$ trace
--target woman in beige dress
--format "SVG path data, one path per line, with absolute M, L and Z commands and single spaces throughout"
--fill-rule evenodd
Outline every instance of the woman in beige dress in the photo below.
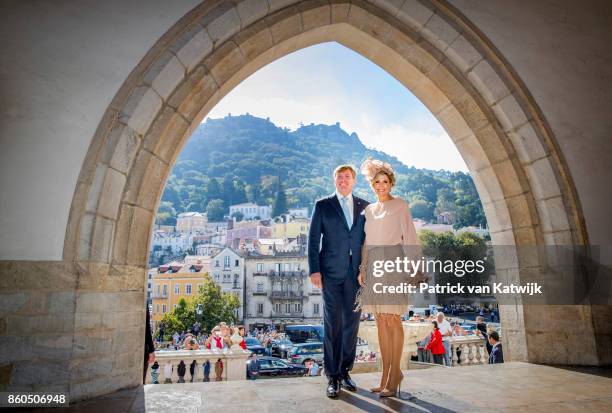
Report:
M 357 302 L 363 313 L 375 313 L 382 364 L 382 375 L 380 385 L 370 390 L 384 397 L 399 395 L 400 384 L 403 377 L 400 366 L 404 339 L 404 334 L 401 316 L 408 312 L 408 295 L 375 294 L 372 285 L 376 282 L 380 282 L 383 278 L 375 278 L 371 270 L 371 265 L 374 259 L 393 259 L 399 254 L 409 255 L 411 259 L 420 258 L 420 249 L 409 206 L 407 202 L 400 198 L 391 195 L 391 190 L 395 184 L 395 175 L 390 165 L 381 161 L 369 159 L 361 165 L 361 172 L 368 180 L 377 197 L 377 202 L 368 205 L 365 210 L 365 231 L 366 235 L 358 279 L 362 288 Z M 415 283 L 424 280 L 421 272 L 412 278 L 407 273 L 385 273 L 385 284 L 389 285 L 401 282 Z

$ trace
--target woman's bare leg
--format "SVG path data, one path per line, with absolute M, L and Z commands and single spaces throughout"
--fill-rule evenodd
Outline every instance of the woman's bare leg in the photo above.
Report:
M 382 369 L 381 381 L 379 387 L 373 388 L 370 390 L 373 392 L 380 392 L 385 388 L 387 383 L 391 364 L 390 343 L 391 345 L 389 334 L 386 314 L 375 314 L 375 319 L 377 327 L 377 331 L 379 344 Z
M 402 378 L 402 374 L 400 366 L 404 343 L 404 334 L 402 322 L 399 315 L 390 314 L 387 315 L 388 325 L 389 326 L 388 331 L 390 338 L 389 346 L 391 358 L 390 363 L 389 378 L 384 390 L 381 393 L 381 395 L 394 395 L 399 385 Z

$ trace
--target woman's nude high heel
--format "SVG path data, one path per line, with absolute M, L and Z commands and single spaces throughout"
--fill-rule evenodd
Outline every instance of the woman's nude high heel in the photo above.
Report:
M 385 389 L 379 392 L 379 396 L 382 397 L 394 397 L 401 398 L 401 384 L 403 380 L 404 376 L 400 372 L 400 377 L 396 387 L 394 390 L 392 386 L 391 387 L 390 385 L 388 389 Z

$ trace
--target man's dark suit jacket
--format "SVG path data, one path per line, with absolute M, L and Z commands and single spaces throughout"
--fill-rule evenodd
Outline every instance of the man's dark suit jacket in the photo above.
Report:
M 489 356 L 489 364 L 493 364 L 502 363 L 504 362 L 503 357 L 503 352 L 501 343 L 500 343 L 493 347 Z
M 349 229 L 338 198 L 334 195 L 316 201 L 312 217 L 309 234 L 308 257 L 310 274 L 320 272 L 324 278 L 330 278 L 341 280 L 347 276 L 350 262 L 352 263 L 353 274 L 357 277 L 361 260 L 361 250 L 365 235 L 364 229 L 365 221 L 364 209 L 370 203 L 353 195 L 353 226 Z

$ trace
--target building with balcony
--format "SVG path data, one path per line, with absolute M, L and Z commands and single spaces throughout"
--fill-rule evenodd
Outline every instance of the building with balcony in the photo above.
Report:
M 294 252 L 278 252 L 270 255 L 248 252 L 245 259 L 246 287 L 245 291 L 246 309 L 244 322 L 246 326 L 279 325 L 302 323 L 322 323 L 323 303 L 320 289 L 314 287 L 310 282 L 307 272 L 307 259 L 306 255 Z

